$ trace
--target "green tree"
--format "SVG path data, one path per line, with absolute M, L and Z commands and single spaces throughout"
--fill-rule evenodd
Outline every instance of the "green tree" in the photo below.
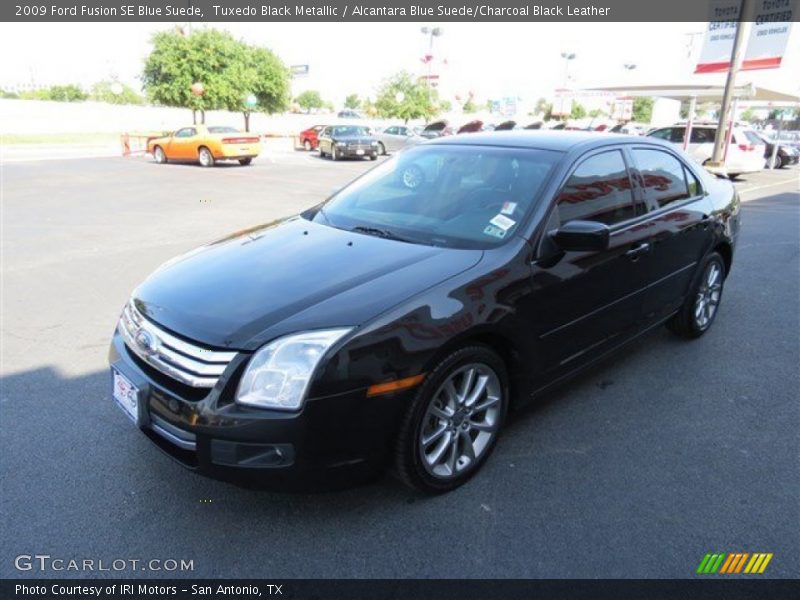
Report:
M 351 94 L 346 97 L 344 104 L 345 109 L 346 108 L 355 110 L 360 108 L 362 103 L 357 94 Z
M 441 112 L 447 112 L 452 110 L 452 104 L 450 100 L 445 99 L 441 99 L 438 103 L 438 111 Z
M 45 100 L 65 102 L 78 102 L 87 100 L 88 96 L 78 85 L 70 84 L 66 85 L 54 85 L 49 87 L 20 92 L 19 97 L 23 99 Z
M 308 113 L 312 109 L 321 108 L 325 106 L 325 104 L 319 92 L 315 90 L 308 90 L 301 93 L 295 100 L 296 103 Z
M 744 110 L 740 116 L 740 119 L 747 122 L 752 122 L 757 120 L 755 113 L 751 107 L 749 107 Z
M 597 108 L 599 109 L 594 109 L 590 111 L 589 110 L 588 116 L 594 118 L 607 115 L 607 113 L 601 109 Z
M 12 99 L 16 99 L 20 97 L 18 94 L 12 91 L 8 91 L 3 89 L 0 89 L 0 98 Z
M 378 115 L 384 118 L 397 118 L 402 119 L 406 122 L 411 119 L 423 118 L 427 119 L 436 114 L 436 107 L 438 99 L 438 95 L 435 90 L 420 82 L 408 72 L 401 71 L 383 82 L 378 91 L 375 104 Z
M 131 87 L 122 83 L 105 80 L 95 83 L 92 87 L 89 96 L 91 100 L 115 104 L 126 104 L 139 105 L 144 103 L 144 98 Z
M 650 97 L 637 97 L 633 99 L 632 116 L 633 121 L 641 123 L 648 123 L 651 121 L 654 102 L 654 98 Z
M 477 112 L 478 108 L 471 97 L 463 104 L 462 109 L 464 113 L 468 114 Z
M 544 97 L 537 99 L 534 109 L 534 114 L 547 114 L 552 111 L 552 104 L 547 101 Z
M 212 29 L 203 29 L 187 35 L 180 29 L 156 33 L 152 39 L 153 49 L 146 60 L 142 79 L 149 98 L 157 104 L 191 108 L 194 116 L 198 110 L 204 123 L 206 110 L 221 109 L 243 112 L 245 119 L 245 127 L 249 128 L 249 116 L 252 109 L 273 113 L 286 107 L 289 95 L 289 71 L 272 52 L 264 48 L 249 46 L 228 33 Z M 203 93 L 199 95 L 192 92 L 192 85 L 197 82 L 203 85 Z M 253 106 L 248 101 L 250 95 L 255 96 L 256 102 Z
M 570 115 L 571 119 L 578 119 L 586 117 L 587 112 L 584 106 L 577 102 L 573 102 Z

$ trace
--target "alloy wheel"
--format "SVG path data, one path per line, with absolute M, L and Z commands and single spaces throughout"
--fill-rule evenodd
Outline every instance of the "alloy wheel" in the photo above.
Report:
M 434 394 L 423 419 L 418 440 L 418 445 L 424 468 L 432 476 L 441 479 L 449 479 L 461 474 L 476 464 L 498 433 L 504 400 L 503 389 L 498 376 L 492 368 L 482 363 L 471 363 L 460 368 L 450 375 Z
M 700 330 L 704 330 L 709 326 L 716 312 L 720 300 L 722 288 L 722 267 L 715 261 L 711 261 L 707 267 L 697 293 L 694 310 L 695 323 Z

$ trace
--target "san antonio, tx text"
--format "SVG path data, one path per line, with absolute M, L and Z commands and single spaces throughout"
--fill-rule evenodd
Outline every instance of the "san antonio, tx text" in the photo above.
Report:
M 179 587 L 172 585 L 132 584 L 84 585 L 76 585 L 54 584 L 50 586 L 15 584 L 15 595 L 22 596 L 91 596 L 101 597 L 107 595 L 155 596 L 160 597 L 178 595 Z M 257 597 L 283 595 L 282 584 L 266 584 L 262 586 L 250 585 L 228 585 L 204 586 L 193 584 L 184 588 L 180 588 L 180 592 L 198 596 L 232 596 L 236 598 L 251 596 Z
M 403 17 L 517 17 L 540 16 L 550 17 L 573 16 L 610 16 L 610 8 L 593 6 L 580 7 L 553 5 L 549 6 L 533 5 L 508 7 L 487 5 L 438 6 L 434 7 L 413 5 L 407 6 L 365 6 L 361 5 L 343 6 L 324 5 L 320 6 L 284 5 L 251 5 L 243 7 L 232 7 L 213 5 L 214 16 L 221 17 L 269 16 L 276 17 Z

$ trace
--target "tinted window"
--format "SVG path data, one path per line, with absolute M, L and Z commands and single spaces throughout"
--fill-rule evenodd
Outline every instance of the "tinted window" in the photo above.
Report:
M 414 147 L 388 160 L 347 186 L 328 201 L 313 218 L 317 222 L 343 229 L 368 228 L 378 235 L 388 232 L 412 242 L 462 248 L 485 248 L 498 245 L 514 235 L 518 227 L 539 197 L 540 190 L 554 165 L 563 155 L 558 152 L 520 148 L 504 148 L 458 145 L 424 145 Z
M 405 127 L 398 127 L 396 131 L 397 134 L 400 135 L 407 135 L 407 128 Z
M 326 136 L 330 136 L 331 130 L 330 128 L 325 128 L 322 132 L 322 134 L 320 135 Z
M 225 126 L 208 126 L 208 131 L 215 134 L 234 133 L 239 133 L 239 130 L 233 127 Z
M 664 128 L 653 131 L 650 135 L 652 137 L 668 141 L 670 140 L 671 136 L 672 128 Z
M 640 149 L 633 149 L 633 155 L 643 179 L 643 184 L 649 199 L 657 206 L 662 207 L 671 203 L 690 197 L 686 181 L 685 169 L 681 162 L 671 154 L 660 150 Z
M 343 137 L 350 136 L 365 136 L 369 134 L 365 127 L 353 126 L 336 126 L 333 131 L 334 135 Z
M 559 217 L 562 224 L 572 220 L 586 220 L 597 221 L 608 224 L 613 224 L 633 217 L 635 213 L 630 181 L 624 160 L 620 151 L 615 150 L 590 157 L 580 164 L 568 179 L 557 198 Z
M 392 135 L 397 134 L 397 127 L 388 127 L 384 132 L 384 133 Z
M 697 196 L 702 193 L 702 188 L 698 180 L 694 174 L 690 170 L 684 166 L 685 174 L 689 193 L 691 197 Z
M 702 128 L 693 128 L 691 134 L 690 143 L 714 143 L 715 136 L 716 130 L 711 128 L 700 127 Z

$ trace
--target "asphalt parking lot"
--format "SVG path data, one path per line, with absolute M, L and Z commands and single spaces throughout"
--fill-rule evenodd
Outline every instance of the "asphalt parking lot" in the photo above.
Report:
M 373 484 L 341 492 L 303 495 L 248 491 L 193 475 L 160 454 L 111 401 L 106 360 L 107 346 L 121 308 L 134 287 L 159 264 L 177 254 L 234 231 L 298 212 L 375 163 L 365 161 L 330 162 L 305 153 L 275 150 L 259 158 L 251 167 L 157 165 L 144 158 L 15 162 L 2 166 L 2 364 L 0 394 L 0 464 L 2 468 L 0 577 L 97 576 L 103 573 L 17 571 L 13 559 L 20 554 L 45 554 L 64 559 L 193 559 L 193 572 L 122 572 L 113 575 L 205 577 L 587 577 L 691 577 L 705 552 L 774 552 L 767 576 L 800 578 L 800 402 L 800 338 L 800 201 L 797 169 L 757 173 L 736 183 L 744 196 L 743 232 L 716 324 L 705 337 L 689 343 L 660 330 L 515 417 L 483 471 L 465 487 L 439 498 L 419 497 L 388 476 Z

